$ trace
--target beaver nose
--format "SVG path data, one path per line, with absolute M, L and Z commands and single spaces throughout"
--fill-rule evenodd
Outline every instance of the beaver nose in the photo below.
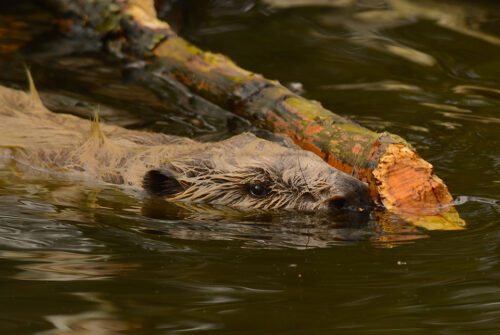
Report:
M 336 212 L 349 210 L 361 212 L 368 211 L 372 202 L 369 192 L 369 188 L 367 184 L 353 178 L 353 181 L 349 180 L 346 184 L 342 193 L 334 195 L 327 200 L 327 204 L 329 211 Z

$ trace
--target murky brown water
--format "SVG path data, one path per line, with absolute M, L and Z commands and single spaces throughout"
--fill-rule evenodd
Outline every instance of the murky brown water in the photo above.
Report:
M 1 283 L 0 334 L 174 334 L 178 333 L 279 334 L 497 334 L 500 330 L 500 5 L 494 1 L 405 1 L 399 0 L 317 1 L 331 5 L 288 6 L 292 3 L 315 1 L 269 0 L 260 2 L 248 1 L 184 1 L 167 11 L 167 0 L 160 11 L 187 39 L 204 48 L 226 54 L 244 67 L 285 83 L 301 82 L 307 98 L 319 100 L 328 108 L 376 131 L 388 130 L 409 140 L 424 158 L 431 162 L 457 199 L 457 209 L 468 224 L 468 230 L 451 232 L 424 231 L 391 217 L 335 223 L 321 217 L 291 213 L 242 213 L 205 207 L 182 207 L 149 200 L 116 188 L 53 176 L 15 172 L 6 161 L 0 165 L 0 279 Z M 166 87 L 161 93 L 147 87 L 161 79 L 144 76 L 140 70 L 99 51 L 99 45 L 83 37 L 78 41 L 64 40 L 52 32 L 50 15 L 30 1 L 0 3 L 0 84 L 25 89 L 24 63 L 30 66 L 47 105 L 52 110 L 87 116 L 99 104 L 103 120 L 131 128 L 146 129 L 214 141 L 252 128 L 239 119 L 195 97 L 193 106 L 186 103 L 186 93 L 177 87 Z

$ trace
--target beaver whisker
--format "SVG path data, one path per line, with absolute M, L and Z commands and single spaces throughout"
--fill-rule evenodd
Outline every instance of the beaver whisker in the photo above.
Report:
M 281 198 L 272 198 L 271 200 L 266 206 L 267 209 L 272 208 L 280 208 L 284 203 L 283 199 Z

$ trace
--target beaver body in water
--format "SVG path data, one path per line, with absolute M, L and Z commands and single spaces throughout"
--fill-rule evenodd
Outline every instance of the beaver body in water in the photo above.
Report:
M 333 168 L 312 153 L 296 148 L 288 148 L 246 133 L 215 143 L 203 143 L 180 137 L 142 131 L 130 130 L 120 127 L 82 119 L 72 115 L 53 113 L 44 107 L 31 81 L 31 94 L 0 86 L 0 154 L 28 166 L 45 170 L 74 174 L 128 187 L 142 188 L 150 195 L 167 198 L 173 201 L 189 201 L 225 205 L 242 208 L 274 209 L 281 208 L 311 211 L 320 210 L 337 210 L 365 208 L 371 202 L 367 185 L 356 179 Z

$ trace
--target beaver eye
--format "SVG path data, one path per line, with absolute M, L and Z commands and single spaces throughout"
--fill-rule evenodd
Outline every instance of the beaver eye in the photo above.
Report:
M 251 195 L 255 197 L 260 198 L 267 196 L 270 192 L 271 190 L 266 186 L 262 184 L 251 184 L 253 185 L 249 185 L 249 191 Z

